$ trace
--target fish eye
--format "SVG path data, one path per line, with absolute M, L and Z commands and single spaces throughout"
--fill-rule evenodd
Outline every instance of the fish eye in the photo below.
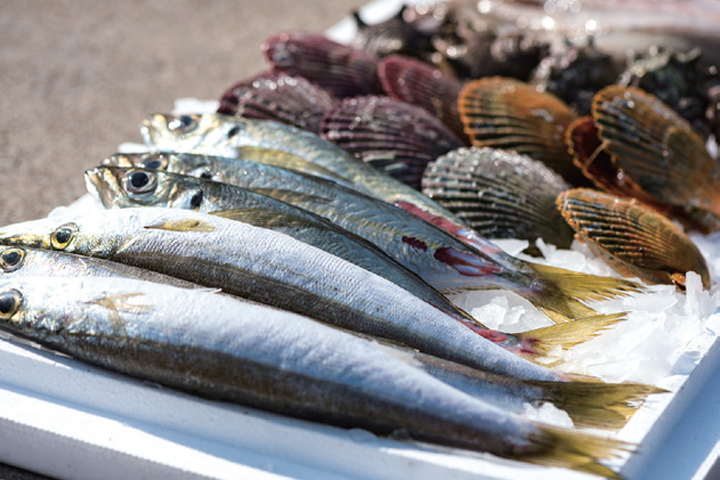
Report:
M 74 223 L 70 223 L 62 226 L 57 229 L 52 233 L 51 238 L 51 245 L 53 249 L 60 250 L 64 250 L 69 244 L 78 228 Z
M 131 196 L 142 196 L 154 192 L 157 186 L 157 176 L 154 172 L 142 170 L 131 170 L 124 175 L 122 179 L 122 184 L 125 191 Z
M 12 289 L 5 292 L 0 293 L 0 319 L 9 319 L 16 313 L 22 303 L 23 299 L 21 293 L 14 289 Z
M 26 253 L 24 249 L 16 247 L 12 247 L 7 249 L 0 254 L 0 267 L 3 271 L 7 272 L 11 272 L 16 270 L 21 267 Z
M 198 122 L 197 116 L 193 115 L 181 115 L 168 122 L 168 127 L 172 132 L 181 133 L 186 133 L 190 131 L 195 128 Z

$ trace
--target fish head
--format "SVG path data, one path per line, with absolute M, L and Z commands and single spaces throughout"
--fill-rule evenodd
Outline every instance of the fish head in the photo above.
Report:
M 56 215 L 41 219 L 18 223 L 0 227 L 0 245 L 8 245 L 35 248 L 104 257 L 111 251 L 117 249 L 121 245 L 122 237 L 119 232 L 119 228 L 111 228 L 111 220 L 102 215 L 105 210 L 91 210 L 80 214 Z
M 237 156 L 233 146 L 244 129 L 246 121 L 245 119 L 215 114 L 185 114 L 181 115 L 155 114 L 141 121 L 140 130 L 146 144 L 152 151 L 170 151 L 212 154 L 233 157 Z
M 97 167 L 84 172 L 88 191 L 95 197 L 107 208 L 123 208 L 149 206 L 172 208 L 197 209 L 202 198 L 202 190 L 198 179 L 184 175 L 149 169 L 116 167 Z

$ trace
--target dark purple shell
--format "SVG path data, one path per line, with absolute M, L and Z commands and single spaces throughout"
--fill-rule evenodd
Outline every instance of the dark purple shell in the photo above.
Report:
M 377 57 L 359 49 L 333 41 L 322 35 L 299 31 L 286 31 L 274 35 L 265 40 L 262 46 L 263 53 L 275 71 L 295 76 L 301 76 L 319 85 L 338 98 L 377 93 L 382 92 L 377 75 Z
M 448 151 L 461 147 L 462 143 L 444 124 L 424 109 L 385 96 L 364 96 L 343 100 L 327 112 L 321 125 L 321 136 L 352 153 L 357 157 L 403 182 L 415 188 L 419 188 L 423 172 L 427 164 Z
M 249 118 L 272 120 L 291 125 L 319 134 L 320 123 L 323 116 L 328 109 L 337 103 L 337 99 L 328 92 L 320 87 L 299 76 L 291 76 L 281 73 L 266 72 L 255 76 L 241 80 L 228 89 L 222 96 L 217 113 L 228 115 L 234 115 Z
M 470 144 L 458 112 L 458 97 L 463 86 L 462 82 L 456 78 L 425 62 L 411 57 L 400 55 L 391 55 L 382 59 L 378 66 L 378 76 L 386 94 L 392 98 L 423 108 L 437 117 L 468 145 Z

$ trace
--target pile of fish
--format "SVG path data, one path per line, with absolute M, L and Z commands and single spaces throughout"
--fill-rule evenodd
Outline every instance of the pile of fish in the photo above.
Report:
M 464 79 L 447 44 L 448 23 L 436 16 L 434 30 L 405 10 L 386 24 L 372 27 L 361 23 L 356 47 L 304 32 L 281 32 L 262 45 L 272 69 L 234 84 L 221 98 L 217 114 L 151 115 L 140 124 L 149 153 L 113 154 L 85 173 L 87 189 L 101 207 L 0 227 L 0 321 L 4 330 L 87 362 L 199 395 L 347 428 L 363 428 L 389 437 L 490 453 L 504 458 L 616 477 L 619 463 L 636 447 L 596 431 L 621 429 L 647 397 L 665 390 L 642 383 L 611 383 L 553 368 L 563 361 L 561 353 L 628 319 L 626 312 L 597 309 L 606 300 L 644 291 L 641 281 L 564 270 L 507 254 L 487 238 L 524 238 L 569 247 L 575 235 L 626 276 L 686 288 L 688 271 L 697 272 L 706 290 L 713 286 L 709 270 L 698 248 L 668 216 L 705 233 L 717 229 L 720 203 L 714 198 L 719 172 L 699 133 L 657 97 L 633 87 L 599 85 L 591 96 L 589 116 L 581 117 L 580 108 L 517 78 L 507 78 L 519 55 L 542 57 L 543 45 L 517 40 L 506 62 L 493 61 L 481 80 Z M 489 327 L 452 301 L 454 293 L 487 290 L 511 291 L 530 302 L 551 325 L 514 334 Z M 526 405 L 551 404 L 567 413 L 574 426 L 570 429 L 527 418 Z M 491 55 L 468 37 L 462 47 L 475 55 Z M 587 89 L 574 85 L 564 90 L 587 99 Z M 398 31 L 409 31 L 412 41 L 391 42 Z

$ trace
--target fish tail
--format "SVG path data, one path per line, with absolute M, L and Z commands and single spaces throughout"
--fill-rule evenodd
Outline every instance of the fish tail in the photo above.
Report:
M 530 352 L 524 352 L 535 356 L 546 355 L 558 347 L 565 350 L 596 337 L 603 330 L 614 325 L 619 322 L 626 320 L 625 312 L 610 314 L 600 314 L 574 321 L 536 329 L 513 335 L 520 339 L 522 345 L 530 346 Z
M 625 456 L 634 449 L 635 445 L 618 440 L 567 429 L 545 425 L 536 425 L 540 433 L 532 439 L 542 447 L 539 452 L 528 455 L 521 455 L 518 459 L 539 465 L 566 468 L 613 479 L 623 478 L 606 463 Z
M 625 295 L 643 290 L 639 283 L 613 277 L 607 277 L 581 273 L 533 263 L 526 263 L 532 270 L 529 274 L 534 278 L 530 285 L 516 290 L 516 292 L 526 298 L 556 323 L 561 323 L 595 316 L 599 313 L 581 302 L 604 300 L 619 296 Z
M 529 383 L 542 387 L 546 400 L 563 410 L 571 417 L 575 426 L 583 428 L 608 429 L 620 430 L 643 403 L 650 394 L 667 393 L 666 390 L 647 384 L 627 382 L 623 383 L 583 382 L 572 381 L 562 382 L 530 381 Z

